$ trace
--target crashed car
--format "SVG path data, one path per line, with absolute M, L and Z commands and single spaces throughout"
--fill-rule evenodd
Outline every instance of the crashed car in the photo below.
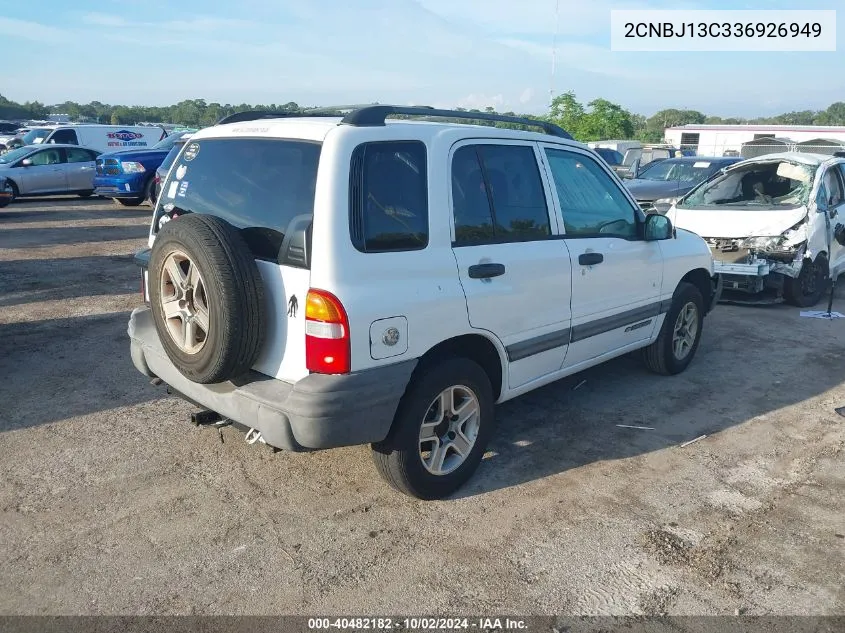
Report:
M 741 158 L 726 157 L 677 157 L 651 163 L 640 171 L 635 179 L 626 179 L 624 183 L 626 187 L 634 196 L 641 208 L 647 212 L 653 211 L 664 213 L 679 199 L 700 183 L 709 178 L 721 169 L 741 161 Z
M 714 260 L 714 270 L 721 275 L 725 292 L 723 298 L 755 303 L 784 301 L 800 307 L 808 307 L 818 303 L 832 279 L 837 278 L 845 266 L 845 158 L 809 153 L 786 152 L 749 159 L 729 167 L 698 186 L 671 207 L 666 214 L 676 227 L 689 230 L 703 237 L 710 247 Z

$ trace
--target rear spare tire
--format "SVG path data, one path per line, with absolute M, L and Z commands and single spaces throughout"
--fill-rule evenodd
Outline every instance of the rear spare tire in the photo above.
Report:
M 158 234 L 151 253 L 149 269 L 149 290 L 152 314 L 161 343 L 171 361 L 183 375 L 195 382 L 206 384 L 222 382 L 245 373 L 254 363 L 259 353 L 266 328 L 266 310 L 263 283 L 251 252 L 237 229 L 220 218 L 201 214 L 187 214 L 165 224 Z

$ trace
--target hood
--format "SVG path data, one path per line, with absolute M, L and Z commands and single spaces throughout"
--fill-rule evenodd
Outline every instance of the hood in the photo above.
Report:
M 673 206 L 667 214 L 674 225 L 693 232 L 704 238 L 742 238 L 779 236 L 803 219 L 809 213 L 806 207 L 781 210 L 759 210 L 751 208 L 727 209 L 723 208 L 698 208 L 690 209 Z
M 98 158 L 138 159 L 163 157 L 170 151 L 165 149 L 151 150 L 153 149 L 128 149 L 125 150 L 101 154 Z
M 625 182 L 626 187 L 637 200 L 653 200 L 665 198 L 677 197 L 680 183 L 676 180 L 666 181 L 662 181 L 642 179 L 633 179 Z

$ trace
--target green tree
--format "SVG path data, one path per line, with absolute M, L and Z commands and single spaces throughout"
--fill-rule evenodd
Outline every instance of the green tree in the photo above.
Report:
M 581 134 L 581 129 L 584 123 L 585 111 L 583 105 L 577 101 L 574 91 L 568 91 L 554 98 L 552 102 L 548 118 L 550 122 L 554 123 L 570 133 L 575 138 L 580 138 Z

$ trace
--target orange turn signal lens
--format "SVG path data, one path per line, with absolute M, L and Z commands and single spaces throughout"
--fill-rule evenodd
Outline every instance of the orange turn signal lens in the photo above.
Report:
M 334 296 L 322 291 L 309 290 L 306 299 L 306 309 L 305 313 L 306 319 L 314 320 L 331 323 L 344 323 L 346 319 L 344 311 L 340 303 Z

